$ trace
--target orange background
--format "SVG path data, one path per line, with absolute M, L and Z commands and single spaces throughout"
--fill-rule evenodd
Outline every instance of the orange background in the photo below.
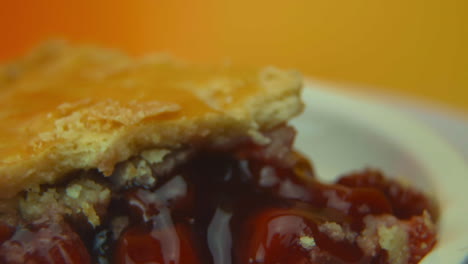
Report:
M 307 75 L 322 79 L 363 85 L 369 89 L 413 96 L 453 107 L 468 113 L 468 1 L 464 0 L 325 0 L 250 0 L 225 1 L 203 0 L 198 1 L 142 0 L 138 1 L 56 0 L 41 1 L 37 0 L 0 1 L 0 60 L 9 60 L 22 53 L 38 42 L 53 37 L 63 37 L 73 41 L 98 43 L 125 50 L 136 55 L 147 52 L 166 51 L 195 62 L 214 62 L 229 59 L 235 63 L 260 65 L 269 64 L 298 69 Z

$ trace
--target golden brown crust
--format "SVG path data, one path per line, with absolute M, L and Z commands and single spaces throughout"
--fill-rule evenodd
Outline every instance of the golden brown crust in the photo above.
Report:
M 0 68 L 0 198 L 13 197 L 19 191 L 41 183 L 49 183 L 74 170 L 96 168 L 108 175 L 112 172 L 115 164 L 141 152 L 146 149 L 156 147 L 173 148 L 195 142 L 215 144 L 241 136 L 259 137 L 259 130 L 280 124 L 300 112 L 303 107 L 299 97 L 302 84 L 299 74 L 271 68 L 245 70 L 226 66 L 213 68 L 189 65 L 160 56 L 156 56 L 134 59 L 117 52 L 86 46 L 70 46 L 63 43 L 54 43 L 41 47 L 15 63 Z

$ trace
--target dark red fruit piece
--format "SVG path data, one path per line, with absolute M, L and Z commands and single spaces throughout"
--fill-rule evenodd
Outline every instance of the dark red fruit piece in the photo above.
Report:
M 12 236 L 14 232 L 14 228 L 6 224 L 0 224 L 0 245 L 2 244 L 6 241 Z
M 125 197 L 126 201 L 132 212 L 132 215 L 136 216 L 138 221 L 148 222 L 153 217 L 158 214 L 162 208 L 169 208 L 174 211 L 183 210 L 188 211 L 192 209 L 193 195 L 194 195 L 193 191 L 182 176 L 177 176 L 162 185 L 154 191 L 152 191 L 140 188 L 130 190 L 126 192 Z
M 89 255 L 85 246 L 78 235 L 66 224 L 62 222 L 58 223 L 55 222 L 47 224 L 41 224 L 35 225 L 30 228 L 21 228 L 17 230 L 15 234 L 0 247 L 0 262 L 12 264 L 28 263 L 69 264 L 86 264 L 91 263 Z
M 120 238 L 114 254 L 114 264 L 143 264 L 147 263 L 174 264 L 197 264 L 201 263 L 198 259 L 191 236 L 190 229 L 180 224 L 173 227 L 168 227 L 161 229 L 153 229 L 143 226 L 138 226 L 128 229 Z
M 289 181 L 294 183 L 298 185 L 306 185 L 310 184 L 315 181 L 315 174 L 312 165 L 299 154 L 297 153 L 292 153 L 291 156 L 295 156 L 292 158 L 294 161 L 290 168 L 284 168 L 262 162 L 249 160 L 249 168 L 250 172 L 253 176 L 258 186 L 262 188 L 275 188 L 279 187 L 280 183 Z
M 410 264 L 415 264 L 419 262 L 424 256 L 430 252 L 435 245 L 437 241 L 436 230 L 433 224 L 429 219 L 429 217 L 426 213 L 421 216 L 413 217 L 408 221 L 409 231 L 409 239 L 408 239 L 410 250 L 410 258 L 408 262 Z
M 347 241 L 335 241 L 326 235 L 318 231 L 317 225 L 320 221 L 309 212 L 293 209 L 268 209 L 249 220 L 245 229 L 242 243 L 249 242 L 245 248 L 241 244 L 242 252 L 240 252 L 241 260 L 239 263 L 255 263 L 274 264 L 278 263 L 299 264 L 326 263 L 341 263 L 357 261 L 363 256 L 360 249 L 355 245 Z
M 386 196 L 379 189 L 367 188 L 352 188 L 337 184 L 323 184 L 312 178 L 305 179 L 297 175 L 293 170 L 289 169 L 277 168 L 273 166 L 257 163 L 252 163 L 250 167 L 258 186 L 282 198 L 304 202 L 309 204 L 316 208 L 329 208 L 334 209 L 344 214 L 354 218 L 355 222 L 359 223 L 362 217 L 368 214 L 377 214 L 392 213 L 392 206 Z
M 377 214 L 392 213 L 392 209 L 390 203 L 380 191 L 367 188 L 349 188 L 337 185 L 327 185 L 316 182 L 309 187 L 310 199 L 310 203 L 316 206 L 336 209 L 341 212 L 352 217 L 361 218 L 369 214 Z
M 270 140 L 269 144 L 263 145 L 254 144 L 254 143 L 247 144 L 237 149 L 236 153 L 237 159 L 243 159 L 256 160 L 262 162 L 276 165 L 282 167 L 290 167 L 294 164 L 296 157 L 293 153 L 292 149 L 294 140 L 296 133 L 295 129 L 289 126 L 280 126 L 264 133 L 264 136 Z
M 362 172 L 346 175 L 339 179 L 338 183 L 346 186 L 353 187 L 372 188 L 377 189 L 384 193 L 392 205 L 395 216 L 401 219 L 408 219 L 414 216 L 421 215 L 425 209 L 430 213 L 432 217 L 437 218 L 437 209 L 433 201 L 429 199 L 423 194 L 417 191 L 413 188 L 406 187 L 394 180 L 386 178 L 380 171 L 372 170 L 366 170 Z

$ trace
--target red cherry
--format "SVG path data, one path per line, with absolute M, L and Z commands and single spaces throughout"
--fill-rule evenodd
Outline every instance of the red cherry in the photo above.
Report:
M 198 264 L 200 263 L 196 255 L 190 231 L 186 226 L 179 224 L 174 227 L 168 227 L 161 229 L 152 229 L 142 226 L 138 226 L 128 229 L 120 238 L 115 252 L 114 259 L 114 264 L 142 264 L 146 263 L 175 264 Z
M 241 263 L 255 263 L 274 264 L 278 263 L 301 264 L 324 263 L 340 263 L 358 261 L 362 256 L 361 251 L 354 245 L 345 241 L 334 241 L 326 235 L 318 231 L 317 224 L 320 220 L 311 215 L 309 212 L 292 209 L 269 209 L 259 214 L 249 221 L 244 231 L 243 243 L 249 241 L 246 248 L 241 246 Z
M 137 188 L 130 190 L 125 193 L 125 199 L 130 209 L 132 215 L 136 216 L 136 220 L 140 222 L 147 222 L 157 215 L 158 215 L 160 210 L 164 208 L 169 208 L 174 211 L 190 212 L 194 198 L 194 189 L 186 181 L 182 176 L 176 176 L 171 179 L 154 191 L 147 190 L 142 188 Z
M 381 191 L 391 203 L 395 216 L 401 219 L 409 219 L 413 216 L 421 215 L 425 209 L 430 213 L 432 217 L 437 218 L 437 208 L 434 202 L 426 197 L 423 193 L 419 192 L 413 188 L 406 187 L 394 180 L 385 177 L 380 171 L 374 170 L 367 170 L 347 175 L 339 179 L 338 183 L 347 186 L 355 188 L 372 188 Z
M 410 257 L 408 261 L 409 264 L 413 264 L 418 263 L 424 256 L 430 252 L 435 245 L 437 241 L 436 230 L 434 226 L 430 221 L 428 215 L 423 214 L 423 216 L 416 216 L 411 218 L 407 223 L 409 227 L 408 230 L 409 235 Z
M 308 191 L 309 196 L 307 201 L 314 206 L 330 208 L 337 210 L 344 214 L 355 218 L 355 220 L 359 219 L 369 214 L 377 214 L 392 213 L 392 208 L 390 203 L 381 191 L 369 188 L 351 188 L 334 184 L 324 184 L 317 182 L 309 186 Z
M 14 231 L 14 230 L 11 226 L 4 224 L 0 224 L 0 245 L 7 240 L 13 235 Z
M 356 223 L 353 227 L 359 227 L 361 218 L 368 214 L 377 214 L 392 213 L 393 208 L 388 198 L 381 189 L 364 186 L 350 187 L 339 184 L 324 184 L 320 182 L 312 176 L 313 171 L 311 167 L 307 168 L 304 163 L 302 172 L 298 168 L 288 169 L 276 167 L 272 165 L 258 162 L 250 162 L 250 169 L 259 187 L 280 197 L 295 201 L 305 202 L 317 208 L 330 208 L 338 211 L 343 214 L 354 218 Z
M 261 162 L 272 164 L 279 167 L 288 168 L 294 165 L 297 160 L 292 148 L 296 132 L 294 128 L 287 126 L 280 126 L 265 132 L 262 134 L 271 141 L 265 145 L 259 145 L 253 142 L 242 145 L 235 152 L 236 156 L 239 160 L 243 159 L 254 160 Z
M 17 230 L 15 234 L 0 247 L 0 262 L 13 264 L 20 263 L 41 263 L 64 264 L 86 264 L 91 263 L 90 257 L 85 246 L 78 235 L 65 223 L 51 223 L 36 225 L 29 229 L 22 228 Z

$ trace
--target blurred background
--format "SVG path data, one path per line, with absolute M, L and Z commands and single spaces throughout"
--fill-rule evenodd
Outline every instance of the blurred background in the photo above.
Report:
M 282 67 L 299 69 L 305 75 L 317 79 L 346 84 L 343 89 L 354 89 L 398 95 L 434 103 L 467 115 L 468 107 L 468 0 L 394 0 L 388 1 L 372 0 L 336 1 L 291 0 L 287 1 L 261 0 L 252 1 L 242 0 L 217 1 L 211 0 L 187 1 L 153 0 L 126 1 L 120 0 L 85 0 L 67 1 L 59 0 L 37 1 L 32 0 L 16 1 L 2 0 L 0 11 L 0 61 L 7 61 L 21 54 L 39 42 L 52 37 L 61 37 L 76 42 L 91 42 L 125 50 L 135 55 L 151 52 L 165 51 L 187 60 L 208 63 L 228 60 L 235 63 L 260 65 L 273 64 Z

